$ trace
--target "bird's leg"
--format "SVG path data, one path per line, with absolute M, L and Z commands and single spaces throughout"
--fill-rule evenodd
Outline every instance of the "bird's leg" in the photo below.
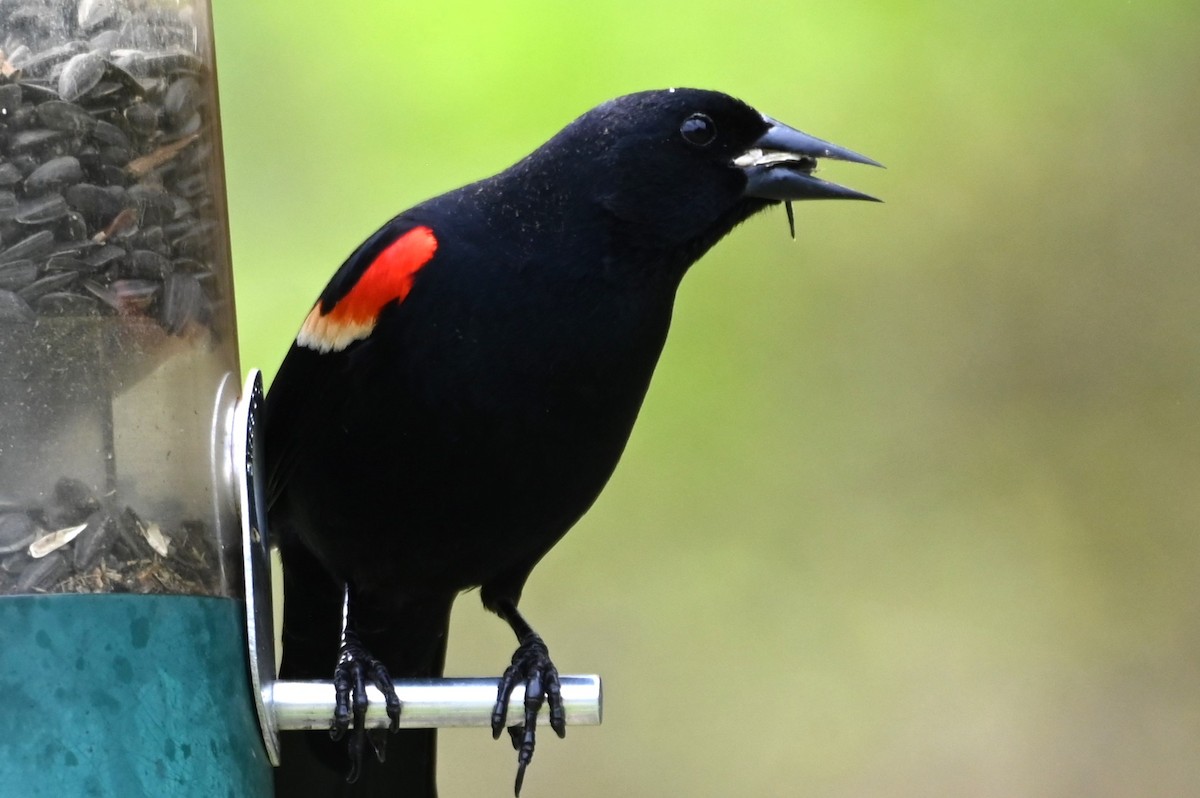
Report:
M 351 587 L 347 584 L 344 595 L 342 635 L 338 661 L 333 678 L 335 690 L 335 710 L 330 729 L 331 738 L 338 741 L 350 731 L 347 747 L 351 767 L 346 780 L 353 784 L 360 776 L 366 743 L 370 743 L 379 762 L 385 761 L 386 745 L 386 732 L 368 732 L 364 726 L 368 703 L 366 684 L 371 681 L 384 694 L 390 724 L 388 731 L 397 732 L 401 706 L 386 666 L 366 649 L 355 630 Z
M 498 739 L 505 725 L 511 693 L 518 683 L 525 685 L 524 722 L 508 729 L 515 749 L 518 753 L 518 768 L 514 793 L 519 796 L 526 768 L 532 759 L 535 745 L 536 716 L 544 702 L 548 702 L 550 726 L 560 738 L 565 737 L 566 727 L 558 672 L 550 658 L 546 644 L 518 612 L 515 602 L 509 599 L 498 599 L 492 608 L 510 625 L 517 637 L 519 644 L 499 683 L 497 698 L 491 718 L 493 737 Z

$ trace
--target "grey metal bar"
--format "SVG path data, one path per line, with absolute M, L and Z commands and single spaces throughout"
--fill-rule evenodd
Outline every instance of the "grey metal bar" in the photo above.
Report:
M 403 705 L 400 720 L 400 728 L 488 727 L 500 680 L 493 678 L 449 678 L 441 679 L 397 681 L 394 687 Z M 276 730 L 328 730 L 334 709 L 334 690 L 332 682 L 274 681 L 262 686 L 263 702 L 273 716 Z M 567 725 L 599 725 L 602 718 L 602 693 L 600 676 L 595 675 L 560 676 Z M 383 696 L 374 686 L 368 686 L 369 706 L 366 721 L 368 728 L 384 728 L 388 725 Z M 517 686 L 511 697 L 506 725 L 518 725 L 523 719 L 524 686 Z M 546 722 L 547 708 L 543 704 L 538 720 Z

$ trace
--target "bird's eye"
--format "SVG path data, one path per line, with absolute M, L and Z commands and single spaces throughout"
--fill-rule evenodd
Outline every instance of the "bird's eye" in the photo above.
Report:
M 711 118 L 704 114 L 697 113 L 688 117 L 682 124 L 680 128 L 681 135 L 688 143 L 698 146 L 707 146 L 716 138 L 717 132 L 715 124 Z

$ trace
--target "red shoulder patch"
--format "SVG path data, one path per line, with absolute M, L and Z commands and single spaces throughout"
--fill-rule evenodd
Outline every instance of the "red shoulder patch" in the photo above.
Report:
M 439 244 L 430 227 L 420 226 L 407 232 L 383 249 L 359 276 L 350 290 L 327 309 L 320 300 L 306 318 L 296 339 L 296 344 L 322 352 L 340 351 L 355 341 L 364 339 L 371 333 L 384 306 L 394 301 L 400 302 L 409 294 L 416 273 L 431 260 Z

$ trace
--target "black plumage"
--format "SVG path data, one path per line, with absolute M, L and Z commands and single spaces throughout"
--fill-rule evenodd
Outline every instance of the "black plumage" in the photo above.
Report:
M 547 649 L 516 609 L 523 587 L 533 567 L 593 503 L 616 466 L 634 424 L 667 334 L 677 286 L 689 267 L 737 224 L 772 204 L 804 198 L 871 198 L 812 177 L 817 157 L 874 162 L 786 127 L 723 93 L 681 89 L 644 92 L 612 100 L 583 115 L 526 158 L 497 175 L 427 201 L 395 217 L 356 251 L 330 281 L 277 374 L 264 406 L 271 525 L 283 551 L 285 600 L 282 678 L 307 679 L 338 677 L 369 676 L 377 660 L 396 679 L 441 675 L 451 603 L 462 590 L 479 586 L 483 604 L 510 623 L 520 642 L 509 677 L 554 700 L 555 674 Z M 325 733 L 287 734 L 277 795 L 434 795 L 434 731 L 405 731 L 392 739 L 385 764 L 363 756 L 364 737 L 351 731 L 351 756 Z M 533 727 L 515 731 L 519 754 L 518 787 L 533 749 Z M 340 643 L 343 589 L 349 589 L 349 644 Z M 350 760 L 362 758 L 356 784 L 344 782 Z

